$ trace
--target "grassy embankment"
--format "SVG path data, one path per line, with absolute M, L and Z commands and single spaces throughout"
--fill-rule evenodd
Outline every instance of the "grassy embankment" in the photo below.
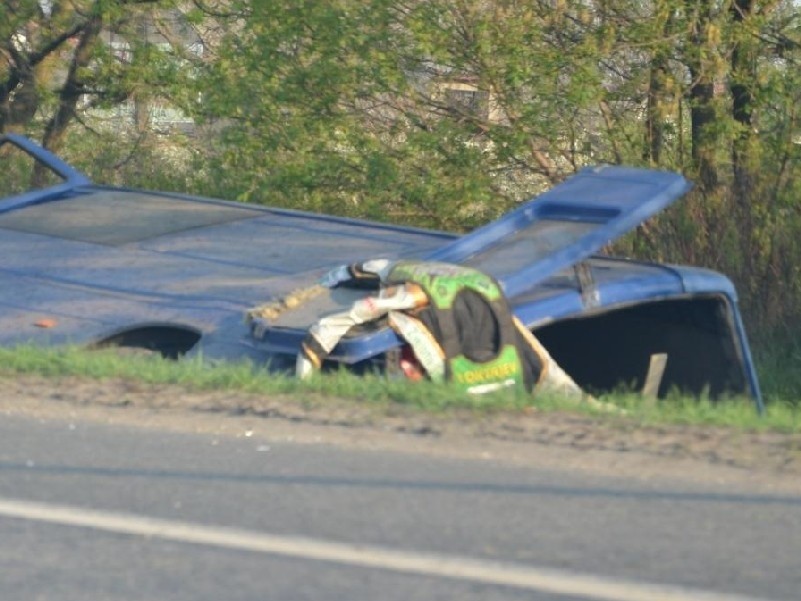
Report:
M 132 355 L 122 356 L 112 351 L 87 351 L 76 349 L 45 349 L 23 346 L 12 349 L 0 349 L 0 377 L 23 373 L 47 376 L 76 376 L 99 379 L 120 378 L 161 385 L 172 384 L 194 390 L 226 390 L 261 395 L 293 395 L 301 403 L 311 395 L 319 398 L 321 394 L 356 403 L 366 403 L 379 410 L 402 406 L 428 412 L 444 412 L 455 409 L 473 411 L 477 416 L 490 411 L 518 411 L 529 406 L 541 411 L 575 411 L 597 415 L 599 419 L 625 420 L 643 424 L 692 424 L 801 433 L 801 411 L 789 394 L 796 394 L 794 372 L 786 370 L 787 361 L 801 356 L 794 351 L 762 355 L 761 373 L 768 403 L 766 415 L 758 416 L 751 401 L 743 399 L 731 399 L 714 403 L 709 401 L 676 396 L 658 402 L 646 400 L 635 394 L 619 394 L 604 396 L 602 400 L 625 411 L 604 410 L 558 398 L 532 397 L 523 393 L 509 392 L 480 396 L 461 394 L 446 386 L 427 383 L 411 384 L 405 381 L 371 376 L 359 377 L 344 373 L 321 376 L 305 381 L 269 374 L 246 363 L 210 365 L 199 360 L 169 361 L 156 357 Z

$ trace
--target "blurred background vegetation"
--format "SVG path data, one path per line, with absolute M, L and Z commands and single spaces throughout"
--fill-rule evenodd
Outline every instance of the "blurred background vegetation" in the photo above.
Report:
M 27 134 L 100 182 L 171 190 L 464 232 L 494 218 L 588 164 L 608 163 L 678 170 L 696 184 L 689 196 L 617 244 L 613 251 L 632 257 L 705 266 L 726 273 L 735 283 L 766 388 L 801 397 L 801 382 L 795 384 L 801 353 L 795 334 L 801 331 L 801 122 L 801 18 L 795 0 L 4 0 L 0 6 L 0 131 Z

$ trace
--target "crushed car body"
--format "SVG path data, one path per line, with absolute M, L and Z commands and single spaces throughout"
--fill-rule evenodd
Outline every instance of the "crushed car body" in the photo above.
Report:
M 306 299 L 274 318 L 243 319 L 250 310 L 313 285 L 335 267 L 374 258 L 425 260 L 466 265 L 493 276 L 501 285 L 516 318 L 529 328 L 566 372 L 585 390 L 604 392 L 627 386 L 663 397 L 673 391 L 718 398 L 729 395 L 749 396 L 761 412 L 761 395 L 733 284 L 724 275 L 701 268 L 643 262 L 597 254 L 605 246 L 683 196 L 691 185 L 678 173 L 610 166 L 588 168 L 495 221 L 464 235 L 176 194 L 97 185 L 52 154 L 22 136 L 0 136 L 0 161 L 5 165 L 0 212 L 0 344 L 115 346 L 146 348 L 170 357 L 199 354 L 214 360 L 250 360 L 279 369 L 292 365 L 309 327 L 325 314 L 341 310 L 370 292 L 344 285 Z M 327 357 L 328 364 L 359 369 L 389 370 L 404 342 L 389 328 L 380 324 L 349 333 Z M 655 362 L 660 377 L 653 381 Z

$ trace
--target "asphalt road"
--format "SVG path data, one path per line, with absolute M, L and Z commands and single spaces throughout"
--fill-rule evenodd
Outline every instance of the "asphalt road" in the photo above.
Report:
M 576 472 L 516 466 L 499 461 L 459 459 L 319 444 L 279 443 L 259 435 L 226 436 L 68 420 L 47 420 L 7 415 L 0 418 L 0 600 L 19 600 L 369 600 L 456 599 L 460 601 L 528 599 L 692 600 L 733 598 L 801 600 L 801 497 L 732 490 L 720 486 L 591 476 Z

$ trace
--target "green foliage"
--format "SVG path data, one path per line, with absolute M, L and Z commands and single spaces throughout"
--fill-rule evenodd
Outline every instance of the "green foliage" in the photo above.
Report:
M 797 368 L 801 360 L 801 328 L 799 323 L 785 325 L 768 332 L 761 333 L 753 341 L 753 353 L 766 404 L 773 406 L 801 407 L 801 371 Z
M 195 173 L 193 169 L 196 152 L 184 137 L 176 135 L 163 139 L 144 134 L 130 135 L 107 131 L 77 132 L 69 134 L 66 142 L 70 150 L 70 163 L 96 183 L 146 189 L 164 190 L 184 193 L 191 189 Z
M 176 0 L 82 0 L 71 2 L 42 2 L 26 0 L 12 3 L 14 9 L 0 8 L 0 45 L 5 49 L 0 55 L 0 131 L 19 131 L 40 139 L 46 147 L 60 151 L 69 130 L 110 127 L 121 133 L 125 128 L 116 109 L 135 113 L 136 127 L 146 129 L 149 108 L 155 103 L 178 104 L 186 100 L 182 95 L 192 74 L 187 65 L 197 58 L 189 43 L 197 37 L 186 25 L 190 22 L 181 18 Z
M 209 184 L 236 191 L 237 198 L 390 219 L 450 229 L 472 228 L 505 211 L 515 201 L 560 177 L 559 159 L 547 157 L 551 145 L 565 146 L 564 129 L 585 130 L 575 121 L 576 105 L 587 111 L 597 99 L 601 74 L 593 58 L 594 40 L 586 35 L 575 53 L 568 53 L 558 27 L 550 26 L 554 45 L 537 44 L 537 33 L 544 32 L 546 9 L 539 15 L 530 8 L 507 5 L 493 7 L 483 2 L 429 2 L 406 7 L 384 0 L 363 3 L 265 2 L 254 6 L 242 28 L 222 41 L 219 59 L 197 80 L 205 95 L 199 114 L 206 120 L 224 121 L 223 152 L 210 154 Z M 584 162 L 575 151 L 566 149 L 569 170 Z

